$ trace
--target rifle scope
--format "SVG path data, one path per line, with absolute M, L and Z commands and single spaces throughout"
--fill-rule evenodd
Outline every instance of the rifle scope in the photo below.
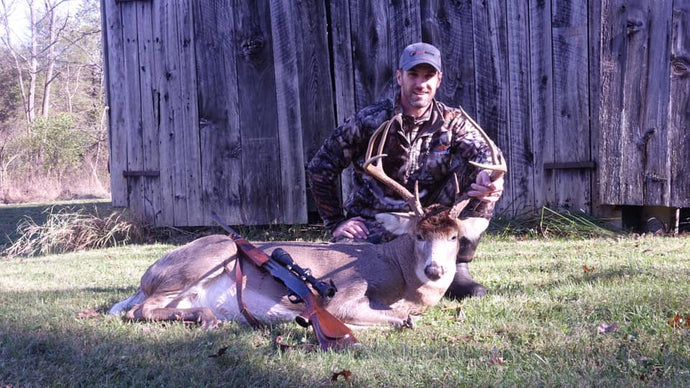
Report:
M 328 284 L 313 277 L 310 269 L 308 268 L 304 269 L 297 265 L 288 253 L 281 248 L 275 248 L 270 257 L 297 275 L 304 281 L 309 283 L 317 292 L 321 296 L 327 298 L 332 298 L 338 290 L 331 279 Z

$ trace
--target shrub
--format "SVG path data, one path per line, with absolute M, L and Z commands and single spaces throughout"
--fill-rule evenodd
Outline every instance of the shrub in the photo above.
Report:
M 45 223 L 41 225 L 37 224 L 31 217 L 26 217 L 18 224 L 17 233 L 20 237 L 7 248 L 4 253 L 8 256 L 30 256 L 86 250 L 126 244 L 130 242 L 138 242 L 144 240 L 144 229 L 136 224 L 127 220 L 124 213 L 115 211 L 106 217 L 102 218 L 95 214 L 88 213 L 82 209 L 75 210 L 64 208 L 54 212 L 54 207 L 47 209 L 48 214 Z

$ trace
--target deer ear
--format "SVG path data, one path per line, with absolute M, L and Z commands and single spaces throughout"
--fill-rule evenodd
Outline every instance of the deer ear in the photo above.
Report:
M 490 220 L 480 217 L 470 217 L 463 220 L 459 220 L 459 223 L 461 231 L 461 235 L 473 241 L 478 241 L 482 234 L 489 226 Z
M 380 213 L 376 215 L 376 220 L 381 223 L 384 228 L 389 232 L 395 235 L 402 235 L 410 232 L 414 225 L 415 214 L 410 212 L 408 213 Z

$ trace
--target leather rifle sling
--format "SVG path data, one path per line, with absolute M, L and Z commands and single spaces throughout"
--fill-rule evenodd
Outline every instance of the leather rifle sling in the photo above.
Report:
M 244 279 L 241 268 L 241 262 L 242 254 L 236 255 L 235 265 L 232 270 L 229 269 L 227 263 L 225 267 L 228 272 L 232 271 L 235 275 L 236 288 L 236 292 L 238 307 L 245 318 L 248 322 L 254 329 L 258 329 L 264 326 L 259 320 L 254 317 L 248 309 L 243 299 Z

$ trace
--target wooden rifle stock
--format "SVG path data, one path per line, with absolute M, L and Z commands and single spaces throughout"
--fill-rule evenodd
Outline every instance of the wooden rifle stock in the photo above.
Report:
M 303 320 L 298 319 L 298 323 L 305 324 L 311 324 L 314 329 L 316 336 L 322 350 L 332 349 L 340 349 L 357 342 L 350 328 L 341 321 L 319 305 L 319 301 L 304 281 L 296 274 L 274 260 L 241 236 L 230 227 L 221 222 L 217 215 L 212 214 L 213 220 L 226 230 L 235 243 L 242 256 L 248 259 L 257 266 L 266 270 L 275 278 L 284 284 L 295 298 L 290 298 L 294 303 L 303 302 L 306 306 L 304 313 L 299 316 Z

